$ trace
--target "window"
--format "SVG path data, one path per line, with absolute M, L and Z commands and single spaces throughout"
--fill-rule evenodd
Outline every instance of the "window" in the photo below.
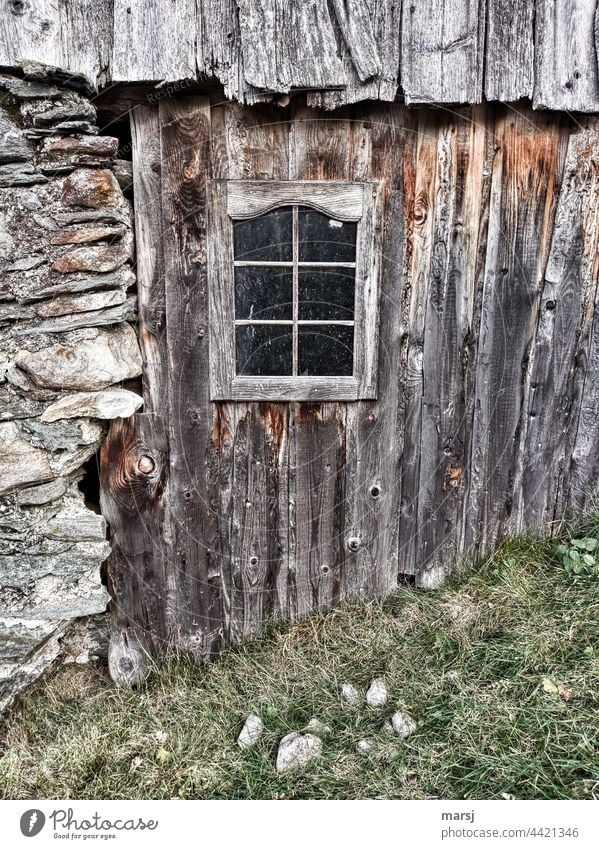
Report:
M 378 291 L 378 258 L 375 246 L 376 186 L 370 183 L 213 181 L 210 187 L 209 253 L 211 397 L 215 399 L 260 400 L 347 400 L 376 397 L 376 366 Z

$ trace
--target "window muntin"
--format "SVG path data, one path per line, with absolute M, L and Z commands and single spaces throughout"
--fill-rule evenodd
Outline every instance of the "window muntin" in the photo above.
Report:
M 310 375 L 349 376 L 353 374 L 354 317 L 357 223 L 341 221 L 305 206 L 294 204 L 270 211 L 259 217 L 233 221 L 235 285 L 236 375 L 303 377 Z

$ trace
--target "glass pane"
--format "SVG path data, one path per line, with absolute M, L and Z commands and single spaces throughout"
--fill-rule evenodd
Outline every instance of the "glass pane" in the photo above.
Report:
M 329 319 L 340 320 L 354 320 L 355 270 L 344 268 L 326 269 L 299 269 L 299 319 L 325 320 Z
M 288 325 L 260 325 L 236 326 L 236 358 L 237 366 L 236 371 L 238 375 L 282 376 L 292 374 L 292 324 Z
M 239 221 L 234 221 L 234 256 L 235 260 L 254 261 L 292 261 L 292 207 L 281 207 L 254 219 Z
M 320 262 L 355 262 L 356 233 L 357 227 L 356 222 L 344 222 L 338 221 L 309 208 L 299 208 L 298 216 L 299 234 L 299 261 Z
M 235 267 L 235 318 L 240 319 L 269 320 L 290 320 L 293 315 L 292 301 L 293 293 L 293 280 L 291 268 L 274 268 L 254 266 Z
M 300 325 L 298 343 L 299 374 L 322 376 L 326 375 L 349 376 L 353 375 L 353 326 L 317 326 L 308 327 Z

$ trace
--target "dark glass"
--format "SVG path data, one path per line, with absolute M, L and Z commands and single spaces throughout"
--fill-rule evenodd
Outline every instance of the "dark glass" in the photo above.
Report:
M 299 261 L 314 262 L 354 262 L 356 251 L 356 238 L 357 226 L 355 222 L 344 222 L 338 221 L 309 208 L 299 208 L 298 212 L 299 248 Z
M 236 374 L 241 375 L 270 376 L 288 376 L 292 374 L 292 325 L 264 325 L 236 326 Z
M 235 267 L 235 319 L 274 320 L 290 320 L 293 315 L 292 299 L 293 295 L 293 278 L 291 269 L 254 266 Z
M 299 269 L 298 281 L 299 307 L 298 313 L 299 319 L 326 320 L 353 320 L 354 316 L 355 282 L 355 269 L 340 268 L 331 269 Z
M 338 326 L 322 325 L 309 327 L 300 325 L 298 343 L 299 375 L 330 376 L 351 376 L 353 372 L 353 326 Z
M 281 207 L 254 219 L 234 221 L 234 260 L 255 261 L 292 261 L 292 207 Z

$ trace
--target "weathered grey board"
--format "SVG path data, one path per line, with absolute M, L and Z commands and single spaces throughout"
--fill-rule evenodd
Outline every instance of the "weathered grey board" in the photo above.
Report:
M 508 530 L 545 526 L 567 510 L 588 508 L 595 496 L 599 438 L 597 297 L 599 220 L 598 131 L 594 118 L 579 126 L 525 109 L 466 107 L 446 113 L 378 105 L 347 108 L 335 115 L 297 107 L 218 105 L 193 97 L 142 110 L 134 118 L 136 192 L 148 204 L 159 191 L 162 215 L 147 209 L 139 219 L 141 340 L 148 365 L 147 406 L 160 405 L 165 417 L 138 416 L 129 424 L 115 423 L 105 453 L 105 502 L 117 549 L 111 568 L 114 612 L 112 665 L 125 681 L 139 678 L 144 653 L 174 643 L 200 659 L 257 632 L 269 618 L 300 618 L 348 599 L 385 597 L 403 575 L 412 575 L 419 586 L 434 586 L 444 577 L 458 552 L 484 553 Z M 381 183 L 381 276 L 378 399 L 317 403 L 208 400 L 206 180 L 222 180 L 313 180 Z M 157 547 L 144 539 L 132 511 L 138 505 Z M 166 321 L 166 349 L 156 335 Z M 161 128 L 160 169 L 155 140 Z M 162 294 L 160 267 L 166 277 L 166 298 Z
M 596 12 L 597 0 L 422 0 L 418 3 L 398 0 L 319 0 L 309 3 L 304 0 L 77 0 L 7 1 L 0 6 L 0 65 L 14 65 L 25 58 L 84 73 L 101 86 L 113 81 L 138 82 L 213 78 L 224 86 L 225 96 L 246 103 L 282 99 L 291 89 L 309 90 L 311 105 L 332 109 L 361 100 L 377 99 L 389 101 L 404 93 L 409 103 L 478 103 L 484 94 L 488 100 L 512 101 L 531 96 L 536 108 L 599 112 Z

